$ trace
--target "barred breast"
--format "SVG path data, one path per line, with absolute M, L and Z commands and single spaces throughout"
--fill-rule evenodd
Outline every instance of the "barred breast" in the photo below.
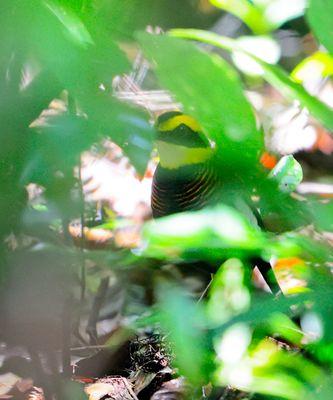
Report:
M 162 217 L 179 212 L 200 209 L 216 201 L 217 191 L 219 182 L 216 170 L 210 162 L 196 164 L 182 167 L 172 170 L 164 168 L 159 165 L 155 171 L 152 188 L 151 204 L 154 218 Z

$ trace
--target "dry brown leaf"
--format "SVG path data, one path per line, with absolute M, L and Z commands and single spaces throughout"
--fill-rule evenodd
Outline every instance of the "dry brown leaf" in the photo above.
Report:
M 135 394 L 132 389 L 131 385 L 126 378 L 120 377 L 108 377 L 98 380 L 96 383 L 86 386 L 85 393 L 89 396 L 89 400 L 109 399 L 105 396 L 109 396 L 113 400 L 139 400 Z
M 12 389 L 15 385 L 20 379 L 18 376 L 12 373 L 6 373 L 2 375 L 0 375 L 0 399 L 4 399 L 7 398 L 2 396 L 7 395 Z

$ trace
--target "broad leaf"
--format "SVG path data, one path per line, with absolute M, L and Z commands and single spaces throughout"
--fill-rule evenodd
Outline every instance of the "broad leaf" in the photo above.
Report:
M 43 5 L 48 9 L 56 16 L 63 26 L 64 30 L 66 34 L 74 43 L 83 47 L 93 44 L 93 40 L 88 31 L 84 25 L 80 20 L 77 15 L 68 8 L 66 8 L 59 4 L 51 0 L 44 0 Z
M 263 61 L 252 54 L 248 53 L 245 49 L 240 47 L 236 41 L 227 37 L 223 37 L 211 32 L 196 30 L 183 30 L 175 30 L 171 31 L 171 35 L 184 38 L 206 42 L 231 52 L 238 51 L 243 52 L 257 62 L 259 66 L 263 69 L 264 73 L 263 77 L 273 86 L 291 101 L 299 100 L 301 104 L 309 109 L 313 116 L 329 129 L 333 131 L 333 110 L 315 97 L 310 95 L 302 86 L 290 79 L 289 74 L 280 67 L 276 65 L 271 65 Z
M 235 71 L 221 58 L 204 52 L 192 44 L 179 39 L 166 36 L 157 36 L 140 33 L 137 37 L 145 54 L 156 68 L 156 72 L 163 86 L 171 91 L 182 104 L 186 112 L 198 120 L 207 136 L 216 143 L 217 147 L 223 150 L 223 158 L 235 165 L 248 162 L 248 166 L 252 165 L 262 146 L 262 138 L 257 129 L 254 114 L 244 94 L 240 80 Z M 246 149 L 243 147 L 246 142 Z
M 306 15 L 308 21 L 311 28 L 312 28 L 315 35 L 319 40 L 327 49 L 333 55 L 333 36 L 332 38 L 333 30 L 332 24 L 333 6 L 333 1 L 329 0 L 310 0 L 308 9 Z
M 255 33 L 260 34 L 269 32 L 271 29 L 269 22 L 265 20 L 263 10 L 253 4 L 247 0 L 209 0 L 213 5 L 231 13 L 236 16 L 240 19 Z
M 130 161 L 140 175 L 144 174 L 149 159 L 151 154 L 154 132 L 146 114 L 142 111 L 128 105 L 115 100 L 104 92 L 100 92 L 90 96 L 83 96 L 81 99 L 84 110 L 87 114 L 94 125 L 97 132 L 103 137 L 108 137 L 122 148 L 124 152 L 129 158 Z
M 245 285 L 249 283 L 249 272 L 239 259 L 234 258 L 226 261 L 215 274 L 209 289 L 209 297 L 207 303 L 207 313 L 211 320 L 217 323 L 223 323 L 227 321 L 232 317 L 246 311 L 250 305 L 250 295 L 249 288 Z
M 314 76 L 319 78 L 333 75 L 333 58 L 330 54 L 319 51 L 301 61 L 294 69 L 291 74 L 291 77 L 297 82 L 303 83 L 309 81 L 314 78 Z
M 262 233 L 256 230 L 235 210 L 226 206 L 220 206 L 215 208 L 202 210 L 202 211 L 180 213 L 148 223 L 144 231 L 144 235 L 148 242 L 148 246 L 145 253 L 154 257 L 159 257 L 163 258 L 169 256 L 173 257 L 196 258 L 201 258 L 211 260 L 221 260 L 231 254 L 236 255 L 243 252 L 250 254 L 258 252 L 259 249 L 265 246 L 265 239 Z
M 286 22 L 302 15 L 304 11 L 306 3 L 306 0 L 255 0 L 251 1 L 247 0 L 209 0 L 212 4 L 231 13 L 241 19 L 254 33 L 258 34 L 267 33 L 274 30 Z
M 207 378 L 208 369 L 212 367 L 209 350 L 205 343 L 204 330 L 204 320 L 202 311 L 194 301 L 184 295 L 184 289 L 176 288 L 172 285 L 161 285 L 157 291 L 159 299 L 161 312 L 160 320 L 165 333 L 167 333 L 177 356 L 174 363 L 179 367 L 180 373 L 184 374 L 191 382 L 197 385 L 200 381 L 203 385 Z

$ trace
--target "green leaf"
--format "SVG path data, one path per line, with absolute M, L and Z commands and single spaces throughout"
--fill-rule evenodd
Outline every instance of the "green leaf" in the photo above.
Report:
M 305 260 L 308 260 L 314 263 L 325 263 L 330 257 L 331 251 L 330 246 L 326 245 L 318 240 L 314 240 L 302 234 L 295 232 L 289 232 L 272 238 L 266 248 L 268 257 L 274 255 L 277 259 L 289 257 L 299 257 Z M 292 213 L 288 218 L 293 218 Z
M 263 12 L 260 8 L 256 6 L 247 0 L 209 0 L 213 5 L 231 13 L 236 16 L 244 22 L 254 33 L 259 34 L 267 33 L 272 29 L 268 21 L 265 20 Z
M 266 20 L 270 25 L 272 30 L 273 30 L 284 24 L 286 22 L 295 18 L 302 16 L 306 7 L 307 0 L 292 0 L 294 1 L 286 0 L 253 0 L 253 3 L 263 7 L 264 9 L 263 13 Z
M 205 134 L 216 143 L 217 147 L 225 150 L 223 156 L 235 165 L 248 161 L 248 166 L 252 166 L 262 147 L 262 137 L 257 128 L 253 111 L 243 92 L 241 82 L 235 71 L 220 57 L 206 53 L 199 49 L 193 44 L 167 36 L 159 36 L 140 33 L 136 36 L 145 54 L 156 68 L 156 72 L 163 86 L 169 89 L 183 105 L 185 111 L 199 121 Z M 246 142 L 246 149 L 243 147 Z
M 159 287 L 157 291 L 161 312 L 161 324 L 171 343 L 176 354 L 175 363 L 178 367 L 182 375 L 186 376 L 189 381 L 197 386 L 199 386 L 207 382 L 208 369 L 212 367 L 212 361 L 209 360 L 210 354 L 209 350 L 205 343 L 204 328 L 205 327 L 203 314 L 199 306 L 192 300 L 184 295 L 184 289 L 164 284 Z
M 59 4 L 51 0 L 44 0 L 43 3 L 46 8 L 47 8 L 56 16 L 63 26 L 65 32 L 68 36 L 74 43 L 79 45 L 83 47 L 93 44 L 93 40 L 88 31 L 82 22 L 75 13 L 68 8 L 66 8 Z
M 27 46 L 40 65 L 41 70 L 47 69 L 52 72 L 61 84 L 73 94 L 81 91 L 86 87 L 93 87 L 97 88 L 104 83 L 109 87 L 111 81 L 115 74 L 127 72 L 130 68 L 130 64 L 125 55 L 109 35 L 105 32 L 92 34 L 81 20 L 71 9 L 52 0 L 43 0 L 38 6 L 24 10 L 30 23 L 25 22 Z
M 144 232 L 144 236 L 148 241 L 148 246 L 145 251 L 147 255 L 164 258 L 168 256 L 191 258 L 199 258 L 216 260 L 220 260 L 231 254 L 236 255 L 243 252 L 252 253 L 256 253 L 260 248 L 265 246 L 265 239 L 262 233 L 254 229 L 249 222 L 244 219 L 237 211 L 229 207 L 221 205 L 215 208 L 192 212 L 185 212 L 162 218 L 148 223 L 145 227 Z
M 267 33 L 274 30 L 286 22 L 302 15 L 306 5 L 306 0 L 295 0 L 291 1 L 287 0 L 218 0 L 209 0 L 212 4 L 231 13 L 241 19 L 254 33 L 259 34 Z
M 214 33 L 193 29 L 189 30 L 183 29 L 178 29 L 170 32 L 173 36 L 202 41 L 222 48 L 230 52 L 237 51 L 243 52 L 257 62 L 264 72 L 263 78 L 266 80 L 287 98 L 292 101 L 298 99 L 303 106 L 308 108 L 315 118 L 317 119 L 331 131 L 333 131 L 333 110 L 315 97 L 310 95 L 302 86 L 290 79 L 289 75 L 280 67 L 276 65 L 271 65 L 258 58 L 252 54 L 248 53 L 245 49 L 241 48 L 235 40 L 225 37 L 220 36 Z
M 330 365 L 331 370 L 333 367 L 333 342 L 321 341 L 316 341 L 318 342 L 310 343 L 307 347 L 307 351 L 321 363 Z
M 281 158 L 278 163 L 270 173 L 269 177 L 278 181 L 279 189 L 283 192 L 289 193 L 294 191 L 298 185 L 302 180 L 303 174 L 301 165 L 296 161 L 292 155 L 288 155 Z
M 281 51 L 279 46 L 277 42 L 268 36 L 244 36 L 236 39 L 238 45 L 246 51 L 263 60 L 271 64 L 276 64 L 279 60 Z M 233 52 L 232 58 L 235 65 L 239 69 L 246 74 L 250 75 L 259 76 L 263 74 L 263 70 L 258 63 L 248 56 L 242 52 Z
M 81 97 L 82 105 L 90 120 L 94 124 L 95 128 L 102 137 L 108 137 L 122 148 L 126 156 L 128 156 L 131 163 L 140 175 L 144 174 L 148 162 L 150 158 L 154 136 L 154 131 L 149 121 L 148 115 L 142 111 L 128 105 L 115 100 L 105 93 L 101 92 L 93 95 Z
M 333 32 L 332 22 L 333 6 L 333 2 L 330 0 L 310 0 L 306 15 L 309 24 L 313 31 L 315 35 L 319 40 L 327 49 L 333 55 L 333 40 L 332 36 Z
M 250 304 L 250 295 L 249 290 L 245 283 L 247 276 L 245 269 L 240 260 L 235 258 L 228 260 L 222 265 L 214 276 L 212 283 L 209 290 L 209 297 L 207 303 L 207 311 L 210 318 L 213 322 L 223 323 L 230 319 L 231 317 L 247 310 Z
M 118 107 L 113 110 L 114 120 L 110 121 L 112 125 L 112 131 L 110 131 L 110 137 L 123 148 L 124 152 L 127 156 L 139 175 L 143 176 L 150 158 L 151 154 L 154 136 L 154 132 L 147 115 L 143 112 L 135 109 L 124 104 Z
M 47 125 L 33 129 L 33 139 L 31 143 L 28 162 L 27 162 L 21 178 L 22 183 L 36 182 L 42 185 L 47 185 L 54 180 L 55 174 L 60 172 L 66 174 L 72 175 L 72 171 L 74 166 L 78 165 L 81 152 L 88 149 L 96 139 L 92 126 L 87 120 L 81 117 L 66 115 L 60 115 L 49 119 Z
M 333 294 L 333 281 L 332 276 L 330 272 L 326 266 L 324 266 L 319 268 L 312 274 L 310 284 L 313 291 L 313 304 L 310 310 L 318 315 L 321 323 L 321 331 L 322 339 L 326 342 L 333 342 L 333 333 L 331 327 L 331 317 L 333 310 L 332 298 Z
M 311 211 L 313 220 L 315 224 L 317 230 L 329 232 L 333 232 L 333 217 L 332 219 L 333 211 L 333 200 L 327 201 L 322 201 L 313 199 L 309 204 L 309 210 Z
M 333 58 L 330 54 L 318 51 L 309 57 L 306 58 L 299 63 L 294 69 L 291 74 L 292 79 L 300 83 L 306 82 L 308 80 L 313 79 L 314 76 L 319 77 L 333 76 Z
M 243 355 L 236 361 L 223 360 L 223 353 L 221 354 L 222 360 L 217 376 L 217 382 L 223 385 L 230 385 L 244 391 L 259 393 L 290 400 L 299 400 L 301 397 L 309 400 L 316 400 L 319 395 L 321 399 L 329 400 L 327 395 L 332 388 L 332 380 L 326 372 L 311 361 L 308 360 L 300 354 L 295 353 L 281 349 L 278 343 L 265 338 Z M 222 337 L 220 346 L 221 348 L 226 337 Z M 224 345 L 226 349 L 230 348 L 232 341 L 230 341 L 229 346 Z M 241 340 L 241 330 L 239 334 Z
M 304 334 L 297 324 L 290 318 L 286 314 L 282 313 L 274 313 L 269 317 L 267 321 L 269 332 L 273 336 L 278 336 L 285 339 L 289 341 L 288 342 L 298 346 L 302 346 L 302 340 L 304 340 Z

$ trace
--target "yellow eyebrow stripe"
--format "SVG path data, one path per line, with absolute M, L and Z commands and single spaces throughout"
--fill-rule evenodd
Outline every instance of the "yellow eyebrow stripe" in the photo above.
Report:
M 201 132 L 201 128 L 197 121 L 191 117 L 183 114 L 184 115 L 177 115 L 173 117 L 168 120 L 163 122 L 158 125 L 158 130 L 163 132 L 172 131 L 178 127 L 179 125 L 183 124 L 189 127 L 192 131 L 197 132 Z

